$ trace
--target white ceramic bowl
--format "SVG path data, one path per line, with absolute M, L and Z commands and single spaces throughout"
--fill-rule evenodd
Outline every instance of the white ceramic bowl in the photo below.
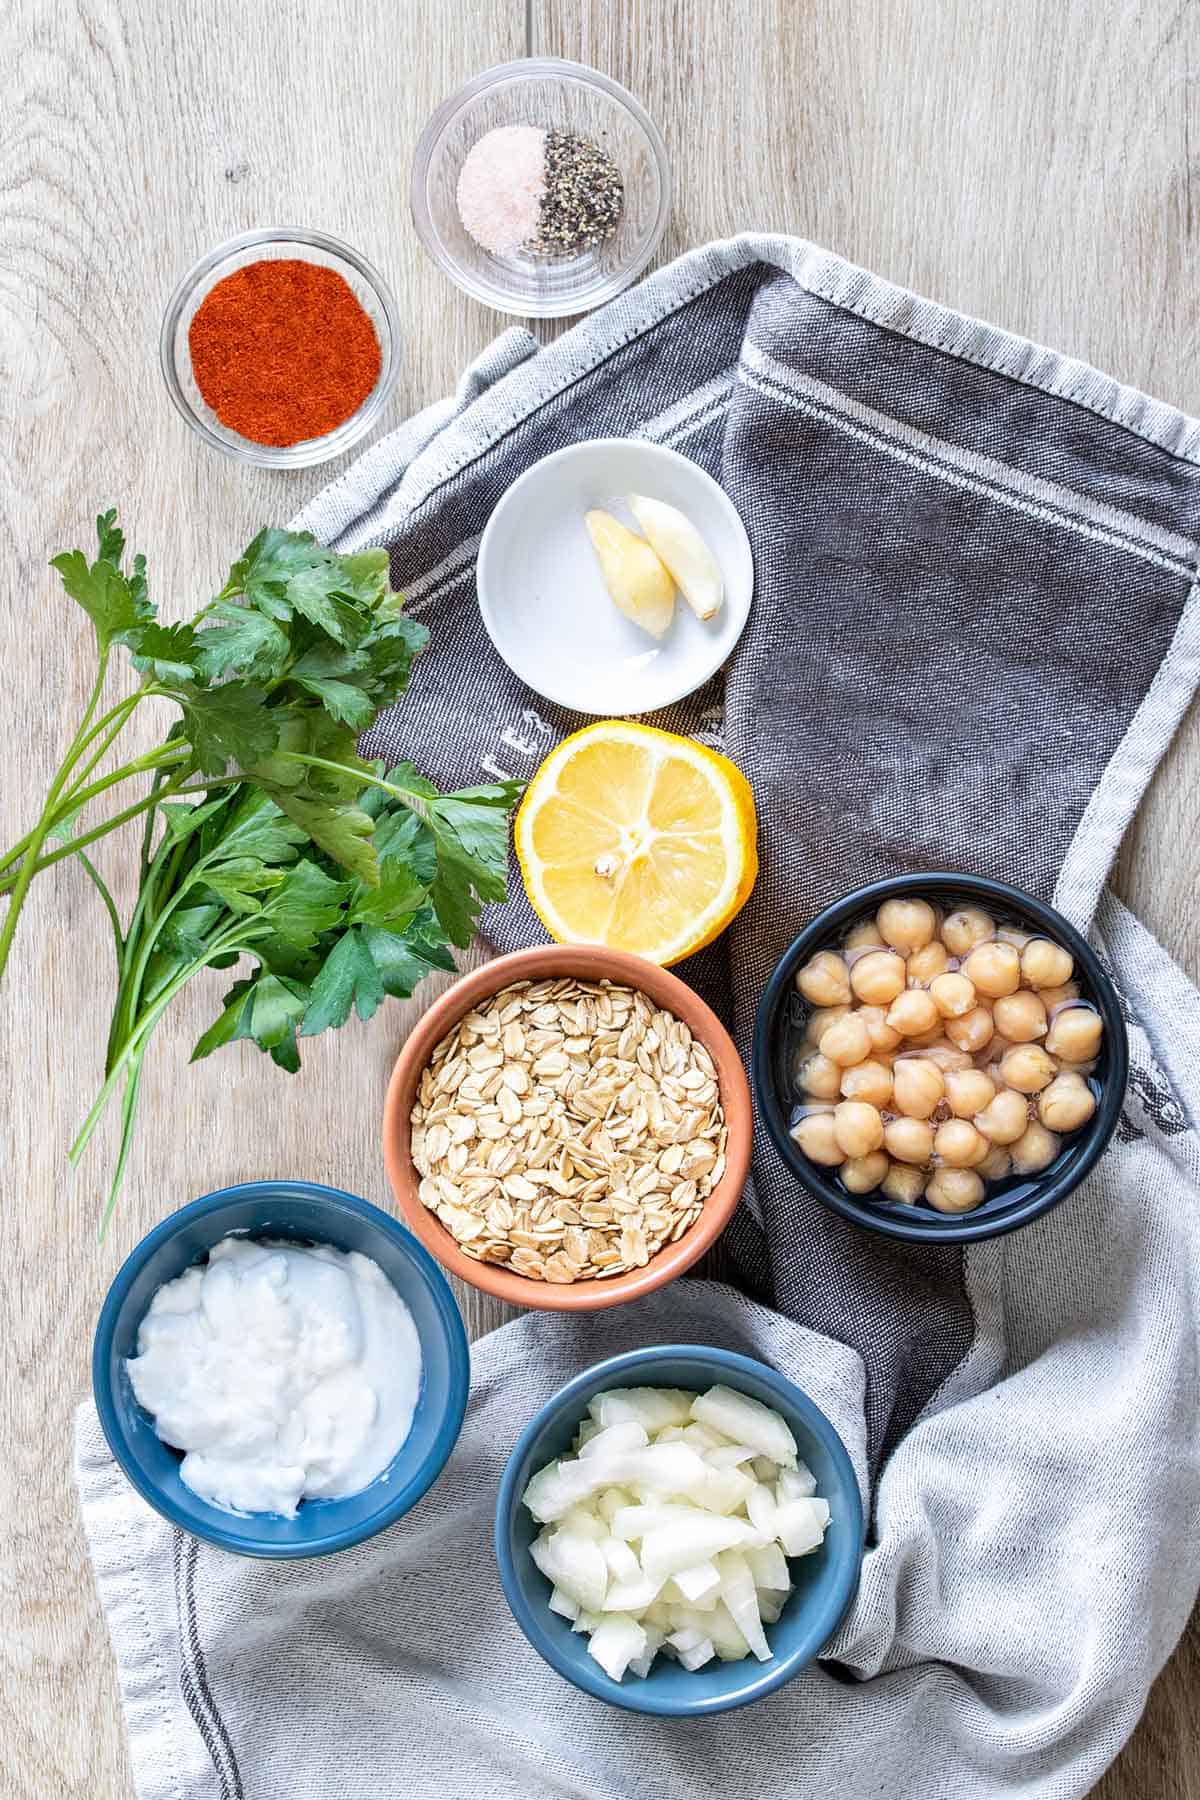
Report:
M 673 704 L 705 683 L 729 657 L 746 623 L 753 589 L 753 562 L 745 527 L 727 494 L 699 466 L 671 449 L 635 439 L 600 439 L 571 446 L 538 462 L 514 483 L 492 513 L 481 541 L 476 584 L 484 624 L 498 653 L 518 677 L 542 697 L 575 711 L 604 717 L 647 713 Z M 642 494 L 677 506 L 701 532 L 721 568 L 726 594 L 716 618 L 701 623 L 680 595 L 671 629 L 660 643 L 622 616 L 609 598 L 585 524 L 588 509 L 603 508 L 637 529 L 624 497 Z
M 670 208 L 670 178 L 665 146 L 655 125 L 631 93 L 598 71 L 560 58 L 526 58 L 485 70 L 440 106 L 430 119 L 415 150 L 410 203 L 417 232 L 432 257 L 462 290 L 496 310 L 528 317 L 559 317 L 582 313 L 614 297 L 644 270 L 663 236 Z M 456 205 L 457 182 L 465 159 L 475 143 L 493 128 L 529 125 L 578 133 L 604 148 L 621 172 L 626 194 L 622 218 L 612 238 L 592 251 L 572 257 L 537 259 L 522 255 L 498 257 L 480 248 L 464 229 Z

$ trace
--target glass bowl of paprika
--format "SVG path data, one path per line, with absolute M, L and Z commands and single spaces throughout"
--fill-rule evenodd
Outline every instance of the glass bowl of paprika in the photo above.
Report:
M 295 227 L 247 232 L 212 249 L 180 280 L 165 311 L 160 342 L 161 364 L 169 395 L 182 416 L 207 444 L 237 459 L 264 467 L 300 468 L 331 460 L 360 440 L 377 421 L 394 387 L 400 360 L 400 325 L 394 298 L 376 270 L 350 247 L 327 235 Z

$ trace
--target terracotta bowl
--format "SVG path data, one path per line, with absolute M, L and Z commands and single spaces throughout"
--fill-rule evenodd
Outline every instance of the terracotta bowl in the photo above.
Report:
M 633 955 L 600 947 L 550 945 L 503 956 L 464 976 L 431 1006 L 403 1047 L 390 1080 L 384 1111 L 383 1146 L 388 1175 L 404 1222 L 450 1274 L 513 1305 L 551 1310 L 596 1310 L 641 1297 L 673 1280 L 702 1256 L 729 1222 L 746 1180 L 750 1159 L 752 1119 L 749 1083 L 733 1041 L 710 1008 L 678 977 Z M 521 980 L 560 979 L 571 976 L 590 981 L 607 980 L 645 992 L 652 1002 L 683 1020 L 713 1058 L 728 1132 L 725 1173 L 688 1232 L 653 1256 L 645 1267 L 610 1278 L 591 1278 L 561 1285 L 539 1281 L 467 1256 L 418 1195 L 419 1176 L 410 1152 L 410 1117 L 422 1074 L 435 1048 L 462 1016 L 499 990 Z

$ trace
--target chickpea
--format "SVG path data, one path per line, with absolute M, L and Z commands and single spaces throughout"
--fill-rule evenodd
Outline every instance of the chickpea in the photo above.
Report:
M 910 954 L 907 960 L 907 978 L 910 986 L 928 986 L 947 971 L 949 966 L 949 957 L 944 945 L 937 939 Z
M 862 1194 L 879 1188 L 890 1167 L 888 1156 L 879 1149 L 863 1156 L 849 1159 L 842 1163 L 839 1172 L 843 1184 L 851 1193 Z
M 884 941 L 873 919 L 861 921 L 853 927 L 843 941 L 843 951 L 850 952 L 883 947 Z
M 997 998 L 993 1008 L 993 1018 L 997 1031 L 1012 1043 L 1028 1042 L 1046 1035 L 1048 1023 L 1045 1008 L 1039 996 L 1029 990 L 1023 989 L 1014 994 Z
M 1000 1066 L 1005 1085 L 1024 1094 L 1034 1094 L 1047 1086 L 1057 1072 L 1056 1063 L 1039 1045 L 1023 1044 L 1015 1046 L 1005 1053 Z
M 925 1047 L 924 1053 L 944 1074 L 973 1068 L 974 1064 L 969 1053 L 958 1049 L 948 1044 L 943 1040 Z
M 896 1118 L 887 1122 L 884 1128 L 884 1145 L 891 1157 L 900 1162 L 915 1164 L 926 1164 L 933 1153 L 933 1129 L 924 1119 L 908 1116 Z
M 901 1041 L 900 1036 L 886 1021 L 886 1009 L 881 1006 L 865 1006 L 858 1008 L 858 1015 L 867 1027 L 871 1039 L 872 1049 L 875 1053 L 885 1053 L 895 1049 Z
M 983 1160 L 975 1165 L 976 1172 L 986 1181 L 999 1181 L 1007 1178 L 1011 1170 L 1011 1158 L 1005 1150 L 998 1146 L 994 1145 Z
M 900 1057 L 893 1066 L 893 1103 L 896 1110 L 910 1119 L 926 1120 L 932 1113 L 944 1096 L 944 1079 L 938 1066 L 928 1059 L 916 1057 Z
M 996 1146 L 1008 1146 L 1022 1137 L 1029 1123 L 1028 1101 L 1025 1094 L 1005 1087 L 975 1116 L 974 1123 L 977 1129 Z
M 990 940 L 995 936 L 995 924 L 991 917 L 981 908 L 970 906 L 956 910 L 945 918 L 941 932 L 942 939 L 951 955 L 960 958 L 966 957 L 977 945 Z
M 904 1204 L 915 1204 L 924 1193 L 927 1177 L 923 1170 L 910 1164 L 891 1162 L 881 1184 L 882 1193 L 889 1199 Z
M 930 943 L 935 934 L 937 921 L 933 908 L 925 900 L 906 898 L 894 898 L 884 902 L 876 915 L 876 923 L 884 940 L 902 955 L 919 950 Z
M 962 966 L 962 973 L 972 981 L 979 995 L 989 998 L 996 998 L 1016 992 L 1020 984 L 1020 958 L 1017 949 L 1010 944 L 993 942 L 977 946 L 965 959 Z
M 893 1093 L 893 1077 L 891 1069 L 881 1062 L 871 1059 L 840 1071 L 840 1094 L 847 1099 L 865 1102 L 873 1107 L 882 1108 L 890 1103 Z
M 866 1004 L 887 1006 L 905 989 L 906 973 L 904 960 L 889 949 L 870 952 L 856 960 L 850 972 L 850 984 L 855 995 Z
M 1038 1115 L 1043 1125 L 1053 1132 L 1062 1133 L 1074 1131 L 1089 1120 L 1096 1109 L 1096 1100 L 1090 1088 L 1078 1073 L 1061 1071 L 1039 1095 L 1037 1105 Z
M 858 1063 L 866 1059 L 871 1049 L 870 1037 L 866 1026 L 856 1014 L 848 1013 L 824 1031 L 819 1043 L 820 1052 L 843 1067 Z
M 829 951 L 822 951 L 817 954 L 796 973 L 795 984 L 802 996 L 815 1006 L 826 1007 L 849 1003 L 851 994 L 848 969 L 841 956 Z
M 1071 981 L 1057 987 L 1042 988 L 1038 991 L 1049 1016 L 1053 1016 L 1056 1009 L 1080 998 L 1080 990 L 1077 982 Z
M 925 1198 L 936 1210 L 946 1213 L 966 1212 L 978 1206 L 984 1197 L 984 1182 L 973 1169 L 944 1167 L 934 1170 L 926 1187 Z
M 923 989 L 909 989 L 898 995 L 887 1013 L 887 1024 L 903 1036 L 909 1038 L 930 1032 L 940 1035 L 941 1027 L 941 1016 L 931 995 Z
M 837 1142 L 833 1110 L 811 1111 L 791 1126 L 790 1135 L 801 1151 L 815 1163 L 827 1166 L 840 1165 L 845 1159 L 845 1153 Z
M 973 1010 L 977 1003 L 974 985 L 967 976 L 956 972 L 946 972 L 938 975 L 931 981 L 929 991 L 940 1014 L 947 1018 L 961 1018 Z
M 964 1070 L 953 1070 L 945 1073 L 945 1096 L 952 1112 L 958 1118 L 971 1119 L 985 1110 L 995 1096 L 995 1085 L 983 1071 L 972 1068 Z
M 834 1115 L 835 1134 L 846 1158 L 861 1158 L 878 1149 L 883 1141 L 883 1122 L 877 1107 L 860 1100 L 844 1100 L 836 1107 Z
M 988 1141 L 966 1118 L 953 1118 L 942 1123 L 937 1129 L 934 1139 L 934 1153 L 946 1165 L 952 1167 L 973 1167 L 987 1156 L 990 1146 Z
M 1050 1164 L 1059 1152 L 1060 1139 L 1037 1121 L 1032 1121 L 1023 1135 L 1012 1147 L 1011 1153 L 1013 1173 L 1023 1174 L 1040 1172 Z
M 1064 948 L 1047 938 L 1032 937 L 1022 949 L 1021 960 L 1022 979 L 1030 986 L 1037 989 L 1056 988 L 1070 981 L 1074 969 L 1073 958 Z
M 1098 1013 L 1085 1004 L 1069 1005 L 1055 1014 L 1046 1039 L 1046 1048 L 1051 1054 L 1071 1063 L 1081 1063 L 1089 1060 L 1098 1053 L 1103 1033 L 1103 1023 Z
M 797 1078 L 800 1086 L 808 1094 L 821 1101 L 837 1101 L 841 1095 L 842 1068 L 819 1051 L 802 1060 L 797 1070 Z
M 814 1009 L 809 1016 L 806 1031 L 807 1040 L 817 1045 L 825 1030 L 841 1019 L 849 1015 L 852 1009 L 848 1004 Z
M 957 1048 L 974 1053 L 982 1049 L 994 1036 L 991 1011 L 985 1006 L 980 1005 L 960 1017 L 947 1019 L 945 1023 L 945 1034 Z

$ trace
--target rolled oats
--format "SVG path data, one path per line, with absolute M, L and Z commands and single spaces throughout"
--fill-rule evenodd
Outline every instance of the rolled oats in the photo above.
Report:
M 640 1267 L 692 1227 L 725 1171 L 727 1134 L 713 1059 L 685 1024 L 633 989 L 567 979 L 514 984 L 469 1012 L 436 1048 L 420 1080 L 412 1117 L 411 1149 L 422 1201 L 474 1260 L 505 1264 L 528 1278 L 559 1284 L 617 1275 Z

